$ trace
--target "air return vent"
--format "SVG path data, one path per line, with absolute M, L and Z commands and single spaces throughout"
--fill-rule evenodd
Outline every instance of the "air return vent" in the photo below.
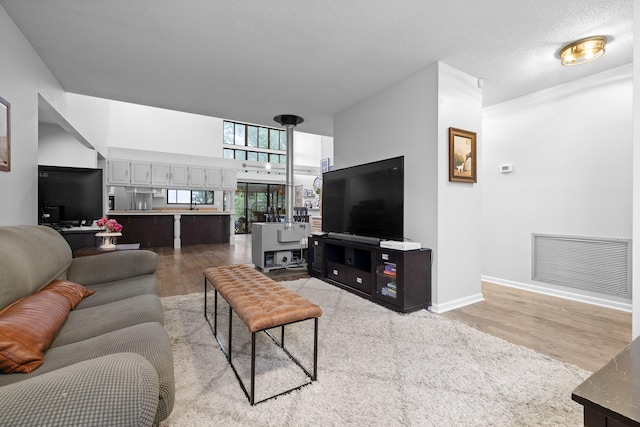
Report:
M 599 293 L 631 298 L 631 241 L 623 239 L 608 239 L 567 236 L 533 234 L 532 245 L 532 280 L 561 285 L 573 288 L 592 291 Z

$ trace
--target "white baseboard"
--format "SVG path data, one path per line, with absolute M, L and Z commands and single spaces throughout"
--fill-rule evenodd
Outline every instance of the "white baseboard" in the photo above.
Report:
M 481 292 L 477 294 L 455 300 L 451 301 L 441 304 L 434 304 L 430 307 L 430 311 L 439 314 L 462 307 L 473 304 L 478 302 L 485 301 Z
M 632 305 L 633 304 L 609 300 L 602 298 L 584 295 L 576 293 L 540 286 L 507 280 L 482 275 L 481 280 L 501 285 L 524 290 L 575 301 L 604 307 L 632 313 Z

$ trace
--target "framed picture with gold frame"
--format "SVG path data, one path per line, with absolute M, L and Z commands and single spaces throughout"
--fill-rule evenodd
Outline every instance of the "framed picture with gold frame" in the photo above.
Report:
M 454 182 L 462 182 L 477 183 L 476 142 L 476 133 L 450 127 L 449 130 L 449 181 Z
M 10 171 L 10 105 L 7 101 L 0 97 L 0 171 Z

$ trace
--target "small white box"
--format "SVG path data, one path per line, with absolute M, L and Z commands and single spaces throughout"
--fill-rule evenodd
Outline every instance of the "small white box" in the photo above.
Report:
M 401 241 L 380 241 L 380 247 L 385 248 L 399 250 L 403 251 L 416 250 L 421 249 L 421 245 L 419 242 Z

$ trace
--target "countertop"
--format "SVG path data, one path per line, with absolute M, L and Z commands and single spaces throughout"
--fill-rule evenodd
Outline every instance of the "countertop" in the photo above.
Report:
M 163 209 L 143 210 L 110 210 L 107 215 L 178 215 L 224 215 L 229 216 L 232 212 L 226 212 L 208 208 L 200 208 L 191 210 L 189 209 L 169 209 L 161 208 Z

